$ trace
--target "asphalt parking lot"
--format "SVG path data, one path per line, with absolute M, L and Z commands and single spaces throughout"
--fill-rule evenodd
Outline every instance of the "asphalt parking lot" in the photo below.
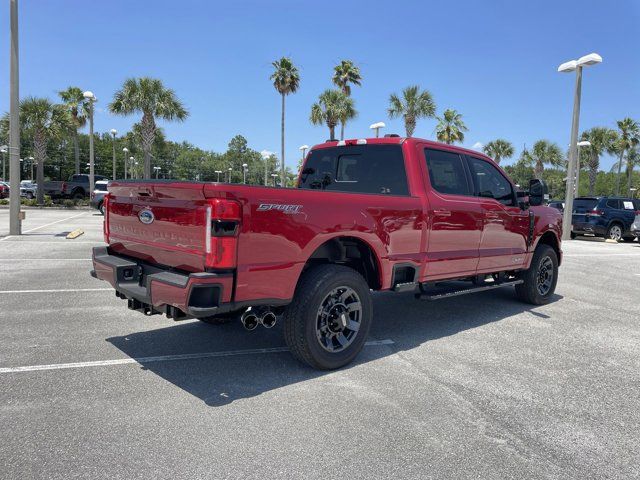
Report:
M 160 316 L 149 317 L 129 311 L 106 284 L 89 277 L 91 248 L 102 243 L 101 217 L 92 211 L 28 211 L 23 237 L 7 237 L 8 209 L 0 213 L 0 478 L 41 478 L 325 478 L 639 478 L 640 421 L 640 245 L 577 240 L 564 243 L 565 256 L 554 302 L 536 309 L 515 300 L 511 288 L 429 303 L 416 301 L 411 294 L 377 294 L 371 341 L 353 366 L 334 372 L 316 372 L 296 362 L 285 350 L 280 327 L 245 332 L 239 324 L 212 326 L 191 320 L 177 323 Z M 81 227 L 86 233 L 73 241 L 65 239 L 65 233 Z

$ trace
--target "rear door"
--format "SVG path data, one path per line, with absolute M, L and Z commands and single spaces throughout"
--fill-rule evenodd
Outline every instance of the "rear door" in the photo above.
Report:
M 598 204 L 598 198 L 586 197 L 575 198 L 573 203 L 572 226 L 572 230 L 580 232 L 585 230 L 589 221 L 589 214 L 594 211 Z
M 493 272 L 521 266 L 525 263 L 530 222 L 528 210 L 522 210 L 518 205 L 514 187 L 504 174 L 494 165 L 487 160 L 478 157 L 468 156 L 468 164 L 474 185 L 474 194 L 479 198 L 482 210 L 483 228 L 479 251 L 478 272 Z
M 456 152 L 423 145 L 421 149 L 427 169 L 427 184 L 429 188 L 428 227 L 429 233 L 426 258 L 425 280 L 433 280 L 471 275 L 476 273 L 482 228 L 482 215 L 480 203 L 473 193 L 473 187 L 465 166 L 463 156 Z

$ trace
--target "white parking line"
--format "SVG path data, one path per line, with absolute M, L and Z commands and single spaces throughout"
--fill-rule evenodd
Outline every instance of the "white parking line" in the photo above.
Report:
M 571 258 L 576 257 L 604 257 L 627 256 L 634 256 L 640 258 L 640 251 L 635 253 L 607 253 L 601 254 L 603 253 L 583 254 L 564 254 L 563 257 Z
M 82 212 L 82 213 L 65 218 L 36 227 L 22 232 L 22 234 L 24 234 L 32 232 L 46 227 L 73 219 L 83 215 L 86 215 L 87 212 Z M 13 237 L 10 235 L 0 239 L 0 241 L 3 241 L 7 239 Z
M 145 357 L 121 359 L 57 364 L 25 366 L 19 367 L 8 367 L 0 368 L 0 374 L 5 373 L 15 373 L 67 369 L 134 364 L 138 364 L 142 365 L 157 362 L 175 361 L 197 359 L 263 354 L 289 352 L 288 348 L 284 347 L 238 350 L 218 352 L 208 352 Z M 364 346 L 371 346 L 390 345 L 394 343 L 391 339 L 367 341 Z
M 83 292 L 106 291 L 113 291 L 113 288 L 90 288 L 86 289 L 55 289 L 33 290 L 4 290 L 0 291 L 0 294 L 13 294 L 36 293 L 54 293 L 77 292 Z

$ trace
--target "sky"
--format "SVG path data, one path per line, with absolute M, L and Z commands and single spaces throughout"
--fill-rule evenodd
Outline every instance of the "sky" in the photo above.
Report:
M 94 92 L 97 98 L 95 130 L 126 132 L 140 116 L 119 117 L 108 113 L 107 105 L 127 77 L 148 76 L 159 78 L 184 102 L 191 115 L 182 123 L 161 123 L 168 140 L 187 141 L 202 148 L 223 153 L 234 134 L 244 135 L 254 150 L 280 151 L 280 98 L 270 82 L 272 60 L 289 55 L 301 72 L 300 90 L 286 99 L 286 164 L 295 167 L 300 156 L 299 145 L 320 143 L 328 138 L 328 129 L 309 123 L 310 107 L 324 89 L 331 88 L 332 69 L 343 59 L 353 60 L 361 69 L 363 82 L 351 92 L 360 115 L 346 126 L 346 139 L 371 136 L 369 124 L 383 120 L 388 127 L 382 132 L 405 134 L 402 121 L 387 118 L 389 95 L 413 83 L 431 92 L 439 114 L 451 107 L 461 113 L 469 129 L 463 146 L 474 147 L 496 138 L 507 138 L 518 151 L 540 139 L 552 140 L 565 149 L 569 141 L 575 75 L 556 73 L 559 64 L 592 52 L 600 53 L 604 63 L 584 70 L 580 130 L 596 126 L 615 127 L 615 121 L 628 116 L 640 120 L 640 1 L 549 0 L 523 1 L 354 1 L 330 2 L 295 0 L 246 1 L 148 0 L 19 0 L 20 42 L 20 94 L 56 98 L 58 91 L 72 85 Z M 0 113 L 9 109 L 9 0 L 3 0 L 0 11 Z M 420 119 L 414 136 L 434 139 L 436 119 Z M 600 164 L 608 171 L 615 159 L 605 157 Z

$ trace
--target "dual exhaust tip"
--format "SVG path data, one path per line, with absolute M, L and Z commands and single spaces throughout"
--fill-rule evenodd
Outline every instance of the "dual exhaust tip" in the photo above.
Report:
M 252 309 L 250 306 L 241 316 L 240 320 L 244 328 L 249 331 L 255 330 L 259 325 L 263 325 L 266 328 L 271 328 L 275 326 L 277 319 L 275 313 L 268 308 L 264 308 Z

